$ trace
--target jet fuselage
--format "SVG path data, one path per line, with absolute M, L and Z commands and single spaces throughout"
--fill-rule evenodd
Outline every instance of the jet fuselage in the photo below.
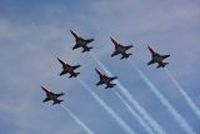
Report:
M 152 56 L 153 61 L 159 63 L 163 62 L 164 58 L 158 54 L 157 53 Z
M 87 45 L 87 41 L 81 38 L 77 38 L 76 40 L 76 44 L 83 47 Z

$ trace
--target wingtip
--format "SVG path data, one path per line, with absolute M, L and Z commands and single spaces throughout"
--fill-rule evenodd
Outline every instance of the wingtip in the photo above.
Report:
M 114 79 L 118 79 L 118 76 L 114 76 Z

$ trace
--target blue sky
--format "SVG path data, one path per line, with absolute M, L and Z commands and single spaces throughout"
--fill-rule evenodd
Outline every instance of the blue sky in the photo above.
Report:
M 196 133 L 200 133 L 200 121 L 191 109 L 183 97 L 163 69 L 157 69 L 153 66 L 149 67 L 145 65 L 150 59 L 147 49 L 147 44 L 151 44 L 155 49 L 162 53 L 170 53 L 168 69 L 172 72 L 181 85 L 199 108 L 200 106 L 200 96 L 199 85 L 200 73 L 199 69 L 200 39 L 200 2 L 197 0 L 170 0 L 166 1 L 154 0 L 124 0 L 123 2 L 119 0 L 90 0 L 64 1 L 60 0 L 56 1 L 50 0 L 49 1 L 31 0 L 27 1 L 23 0 L 18 1 L 14 0 L 0 0 L 0 74 L 1 88 L 0 101 L 0 133 L 7 134 L 33 134 L 37 133 L 46 134 L 52 133 L 61 134 L 67 133 L 74 134 L 83 134 L 86 132 L 60 107 L 42 103 L 44 95 L 39 85 L 45 85 L 57 92 L 65 92 L 64 100 L 63 104 L 69 108 L 89 127 L 97 134 L 124 134 L 124 131 L 116 122 L 95 100 L 76 79 L 68 79 L 67 76 L 59 77 L 61 68 L 55 57 L 59 57 L 73 64 L 82 64 L 80 78 L 86 82 L 117 114 L 139 134 L 146 134 L 145 130 L 131 114 L 111 90 L 105 90 L 101 87 L 96 87 L 95 84 L 99 79 L 93 69 L 98 66 L 89 54 L 81 54 L 79 50 L 75 51 L 71 50 L 74 40 L 69 32 L 70 28 L 76 31 L 85 37 L 94 37 L 95 39 L 93 52 L 103 64 L 109 68 L 111 72 L 119 77 L 119 81 L 128 89 L 131 94 L 145 109 L 163 128 L 167 133 L 171 134 L 186 133 L 180 126 L 142 79 L 126 60 L 120 62 L 119 57 L 111 58 L 110 55 L 114 49 L 108 37 L 112 36 L 125 44 L 133 44 L 134 48 L 131 50 L 133 54 L 130 59 L 135 65 L 143 71 L 146 75 L 155 85 L 193 129 Z

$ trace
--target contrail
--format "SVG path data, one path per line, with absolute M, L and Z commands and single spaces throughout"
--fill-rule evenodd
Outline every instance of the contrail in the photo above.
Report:
M 140 116 L 138 113 L 137 115 L 137 113 L 126 101 L 120 94 L 117 90 L 113 90 L 113 91 L 118 97 L 127 108 L 130 112 L 140 123 L 145 129 L 148 133 L 149 134 L 155 134 L 152 130 L 145 122 Z
M 75 122 L 83 128 L 87 134 L 95 134 L 92 130 L 85 125 L 74 113 L 69 110 L 71 109 L 69 109 L 65 106 L 62 104 L 59 105 L 73 118 Z
M 123 93 L 126 97 L 135 107 L 140 113 L 143 117 L 144 118 L 145 118 L 154 129 L 156 131 L 158 132 L 156 133 L 162 134 L 166 134 L 166 133 L 160 125 L 149 115 L 146 111 L 132 96 L 128 90 L 129 89 L 127 89 L 117 80 L 115 80 L 117 85 L 122 93 Z M 101 66 L 107 74 L 112 75 L 112 73 L 99 61 L 96 57 L 91 54 L 90 54 L 93 59 L 97 62 L 99 66 Z
M 93 91 L 92 90 L 85 82 L 80 79 L 78 79 L 79 81 L 85 89 L 89 91 L 89 92 L 96 100 L 111 116 L 111 117 L 115 119 L 118 124 L 122 127 L 127 134 L 136 134 L 136 132 L 127 124 L 126 123 L 119 115 L 112 110 L 112 108 L 107 105 L 97 94 Z
M 183 96 L 191 108 L 197 116 L 200 120 L 200 110 L 197 106 L 188 95 L 181 86 L 178 82 L 174 77 L 170 71 L 168 70 L 170 69 L 165 68 L 165 71 L 170 78 L 177 88 L 178 90 L 179 88 L 179 91 Z
M 174 117 L 181 127 L 189 134 L 196 134 L 186 121 L 184 119 L 175 109 L 169 102 L 159 91 L 154 85 L 146 76 L 142 71 L 129 61 L 134 69 L 136 70 L 145 82 L 150 88 L 152 92 L 154 92 L 155 95 L 159 98 L 161 102 Z

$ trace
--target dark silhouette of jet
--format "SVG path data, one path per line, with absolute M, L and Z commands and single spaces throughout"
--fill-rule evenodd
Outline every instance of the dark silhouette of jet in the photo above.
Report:
M 81 73 L 79 72 L 75 72 L 74 70 L 80 67 L 80 65 L 77 65 L 73 66 L 68 64 L 61 60 L 62 59 L 57 58 L 57 59 L 62 65 L 63 70 L 59 75 L 61 76 L 68 73 L 70 74 L 69 78 L 76 77 Z
M 75 42 L 75 44 L 73 48 L 72 47 L 73 50 L 81 47 L 83 48 L 82 53 L 87 52 L 88 52 L 94 47 L 90 47 L 87 45 L 95 40 L 93 38 L 89 39 L 85 39 L 80 36 L 79 37 L 76 33 L 71 30 L 70 31 L 73 36 L 74 36 L 76 44 Z
M 122 45 L 115 40 L 111 37 L 110 38 L 111 40 L 115 46 L 115 50 L 113 54 L 111 55 L 112 57 L 120 54 L 122 55 L 121 59 L 127 58 L 125 59 L 129 58 L 130 55 L 132 55 L 132 53 L 127 53 L 126 51 L 133 47 L 133 45 L 125 46 Z
M 52 105 L 53 103 L 53 105 L 58 104 L 60 104 L 63 100 L 58 99 L 58 97 L 65 95 L 63 94 L 65 93 L 61 93 L 57 94 L 48 90 L 48 89 L 42 86 L 41 87 L 46 94 L 46 97 L 43 101 L 44 103 L 49 101 L 53 101 Z
M 99 76 L 100 80 L 96 85 L 98 86 L 104 84 L 106 85 L 105 89 L 109 88 L 113 88 L 116 84 L 112 83 L 113 80 L 117 79 L 116 75 L 115 77 L 109 77 L 103 74 L 97 69 L 95 67 L 95 70 Z
M 156 52 L 149 46 L 148 47 L 148 48 L 151 53 L 151 59 L 152 57 L 151 61 L 150 61 L 146 64 L 149 65 L 157 63 L 158 64 L 157 68 L 163 67 L 161 68 L 163 68 L 168 64 L 170 63 L 166 62 L 163 62 L 163 60 L 171 56 L 169 54 L 167 55 L 162 55 Z

